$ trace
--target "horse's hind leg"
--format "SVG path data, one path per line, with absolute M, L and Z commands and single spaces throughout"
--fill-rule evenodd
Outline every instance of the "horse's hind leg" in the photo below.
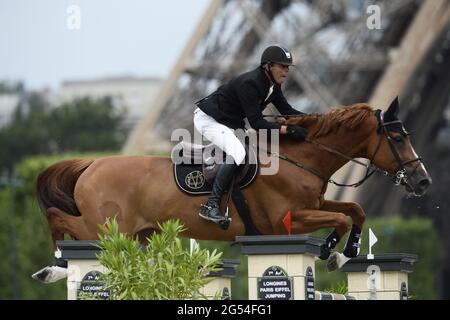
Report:
M 32 276 L 32 278 L 41 282 L 46 283 L 52 283 L 67 277 L 67 261 L 61 258 L 61 253 L 56 245 L 56 240 L 64 240 L 64 234 L 59 232 L 53 231 L 52 229 L 52 238 L 54 245 L 55 251 L 54 255 L 55 259 L 55 264 L 52 266 L 47 266 L 36 272 Z
M 67 262 L 61 258 L 59 249 L 57 248 L 56 241 L 59 240 L 64 240 L 64 234 L 66 233 L 76 239 L 79 235 L 78 230 L 83 230 L 82 225 L 82 217 L 75 217 L 68 214 L 55 207 L 49 207 L 46 212 L 49 228 L 51 232 L 53 244 L 55 251 L 55 265 L 45 267 L 33 274 L 32 278 L 44 283 L 52 283 L 67 277 Z

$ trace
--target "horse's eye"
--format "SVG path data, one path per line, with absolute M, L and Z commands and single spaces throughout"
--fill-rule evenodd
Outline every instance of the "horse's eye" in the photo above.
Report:
M 395 136 L 397 137 L 392 137 L 395 142 L 402 142 L 403 140 L 401 136 Z

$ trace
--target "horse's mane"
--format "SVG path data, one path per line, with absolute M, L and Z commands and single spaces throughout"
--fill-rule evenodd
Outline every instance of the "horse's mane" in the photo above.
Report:
M 293 125 L 300 125 L 308 127 L 316 123 L 318 124 L 317 130 L 310 132 L 312 138 L 315 138 L 326 135 L 331 132 L 336 131 L 341 125 L 351 130 L 355 129 L 370 116 L 373 115 L 373 110 L 367 103 L 359 103 L 349 106 L 337 108 L 333 108 L 328 112 L 324 114 L 312 114 L 299 117 L 295 117 L 288 120 L 286 124 Z

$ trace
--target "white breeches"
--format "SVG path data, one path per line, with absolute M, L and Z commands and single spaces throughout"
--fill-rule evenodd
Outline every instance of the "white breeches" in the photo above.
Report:
M 195 129 L 211 142 L 222 150 L 228 155 L 232 157 L 237 165 L 242 164 L 245 158 L 246 152 L 244 147 L 238 138 L 234 134 L 233 130 L 224 125 L 219 123 L 213 118 L 208 115 L 198 108 L 194 112 L 194 123 Z

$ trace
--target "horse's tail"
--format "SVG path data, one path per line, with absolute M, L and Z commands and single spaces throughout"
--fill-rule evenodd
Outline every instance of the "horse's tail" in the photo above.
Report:
M 45 214 L 48 208 L 55 207 L 68 214 L 75 216 L 81 216 L 74 199 L 74 191 L 75 185 L 80 175 L 89 167 L 93 160 L 82 160 L 76 159 L 74 160 L 66 160 L 55 163 L 39 174 L 36 187 L 38 203 L 41 209 Z
M 78 229 L 78 224 L 82 221 L 79 221 L 81 214 L 78 209 L 74 197 L 74 189 L 79 176 L 91 165 L 94 160 L 88 160 L 76 159 L 74 160 L 66 160 L 55 163 L 39 174 L 37 180 L 36 189 L 37 199 L 41 210 L 47 218 L 52 234 L 54 244 L 56 248 L 56 240 L 63 240 L 63 233 L 69 233 L 72 237 L 77 238 L 75 230 Z

